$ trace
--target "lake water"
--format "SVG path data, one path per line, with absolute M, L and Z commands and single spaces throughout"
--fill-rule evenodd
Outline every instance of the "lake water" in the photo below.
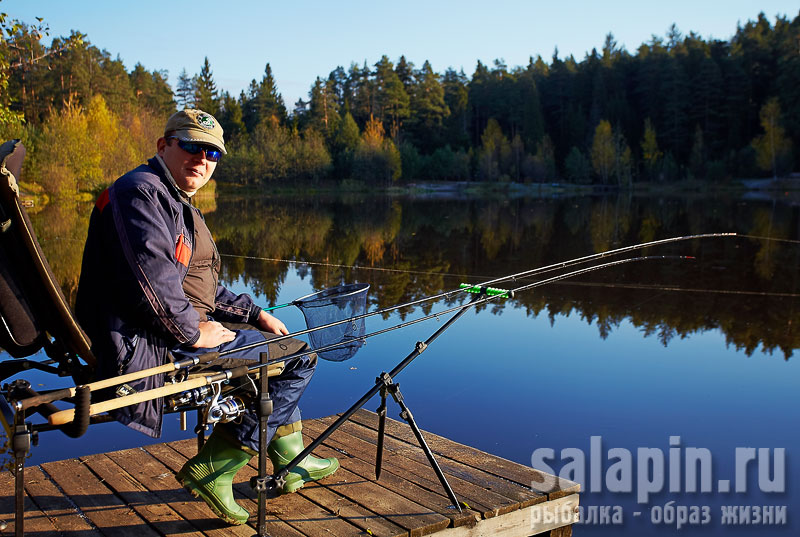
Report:
M 582 481 L 585 522 L 575 527 L 575 535 L 644 535 L 676 532 L 676 523 L 665 524 L 673 507 L 692 516 L 680 532 L 691 534 L 795 535 L 800 513 L 800 467 L 797 463 L 800 362 L 795 354 L 800 338 L 800 208 L 789 200 L 697 195 L 678 197 L 633 196 L 479 197 L 453 193 L 415 196 L 292 196 L 220 198 L 206 207 L 207 219 L 223 257 L 223 279 L 234 291 L 250 291 L 263 305 L 281 304 L 320 289 L 352 281 L 370 282 L 369 309 L 385 308 L 481 281 L 640 242 L 701 233 L 732 232 L 750 236 L 690 240 L 644 250 L 649 256 L 671 256 L 617 266 L 531 290 L 467 313 L 396 379 L 421 428 L 512 460 Z M 445 316 L 370 339 L 353 360 L 341 363 L 323 362 L 301 403 L 306 418 L 343 412 L 373 385 L 376 375 L 391 368 L 445 322 Z M 73 296 L 89 208 L 50 208 L 33 216 L 41 241 L 68 296 Z M 80 440 L 61 441 L 60 433 L 44 433 L 30 460 L 35 463 L 151 443 L 150 439 L 116 424 L 95 426 Z M 367 319 L 367 333 L 449 307 L 452 301 L 403 309 Z M 776 520 L 787 519 L 780 525 L 730 525 L 730 506 Z M 305 328 L 299 310 L 287 307 L 276 312 L 293 331 Z M 176 415 L 170 415 L 163 438 L 168 440 L 193 436 L 179 430 Z M 695 470 L 710 469 L 705 482 L 694 478 Z M 45 376 L 21 375 L 41 385 Z M 757 460 L 745 466 L 751 447 Z M 505 285 L 517 288 L 531 279 Z M 389 402 L 390 417 L 399 411 Z

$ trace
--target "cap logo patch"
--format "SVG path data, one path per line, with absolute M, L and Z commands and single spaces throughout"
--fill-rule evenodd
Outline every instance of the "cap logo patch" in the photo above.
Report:
M 213 129 L 215 125 L 214 120 L 210 115 L 204 114 L 198 114 L 197 119 L 198 123 L 203 127 L 207 129 Z

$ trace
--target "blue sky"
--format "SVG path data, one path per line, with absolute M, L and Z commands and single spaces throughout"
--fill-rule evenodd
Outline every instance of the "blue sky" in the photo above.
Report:
M 388 2 L 377 0 L 280 2 L 248 0 L 213 1 L 139 0 L 135 2 L 74 0 L 0 0 L 0 11 L 29 23 L 42 16 L 51 27 L 51 37 L 69 34 L 72 29 L 83 31 L 94 45 L 121 57 L 129 71 L 139 61 L 149 70 L 166 69 L 173 86 L 183 67 L 191 75 L 197 73 L 207 55 L 218 86 L 236 95 L 254 78 L 260 80 L 267 62 L 271 64 L 278 87 L 290 111 L 298 98 L 306 96 L 316 76 L 324 77 L 339 64 L 347 69 L 352 62 L 374 64 L 385 53 L 393 62 L 403 54 L 419 68 L 428 59 L 437 73 L 451 66 L 471 75 L 478 59 L 488 64 L 502 57 L 508 66 L 526 65 L 529 57 L 540 54 L 549 62 L 556 46 L 562 58 L 572 54 L 579 60 L 594 47 L 601 49 L 607 32 L 612 32 L 619 44 L 632 51 L 655 35 L 663 36 L 673 22 L 684 34 L 693 31 L 706 38 L 729 39 L 739 24 L 755 18 L 762 10 L 772 23 L 777 15 L 798 16 L 798 0 L 695 0 L 649 1 L 491 0 L 429 1 L 407 0 Z

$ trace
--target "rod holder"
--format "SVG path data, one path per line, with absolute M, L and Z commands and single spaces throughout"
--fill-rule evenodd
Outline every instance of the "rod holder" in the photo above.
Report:
M 459 288 L 469 293 L 500 297 L 505 298 L 514 298 L 514 291 L 491 287 L 461 283 Z

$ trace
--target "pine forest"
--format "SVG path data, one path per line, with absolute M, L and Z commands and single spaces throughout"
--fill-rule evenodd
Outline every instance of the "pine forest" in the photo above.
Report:
M 93 195 L 124 172 L 151 156 L 166 118 L 179 108 L 196 107 L 216 115 L 224 129 L 229 150 L 215 176 L 218 185 L 246 185 L 255 189 L 285 185 L 343 185 L 384 186 L 423 181 L 476 181 L 492 183 L 558 183 L 610 188 L 691 183 L 699 188 L 729 184 L 741 178 L 783 177 L 800 168 L 800 14 L 792 20 L 780 17 L 772 21 L 762 14 L 735 29 L 731 40 L 706 40 L 692 32 L 685 35 L 676 27 L 631 51 L 621 48 L 608 33 L 601 50 L 591 50 L 582 58 L 532 55 L 527 65 L 511 67 L 498 58 L 490 66 L 478 61 L 471 74 L 449 68 L 439 72 L 426 60 L 417 65 L 404 56 L 338 66 L 311 82 L 307 97 L 287 107 L 267 58 L 264 69 L 238 96 L 218 88 L 208 58 L 194 75 L 182 70 L 171 87 L 167 72 L 137 64 L 131 69 L 80 33 L 50 39 L 47 23 L 0 19 L 0 133 L 4 139 L 21 138 L 28 149 L 24 187 L 52 198 Z

